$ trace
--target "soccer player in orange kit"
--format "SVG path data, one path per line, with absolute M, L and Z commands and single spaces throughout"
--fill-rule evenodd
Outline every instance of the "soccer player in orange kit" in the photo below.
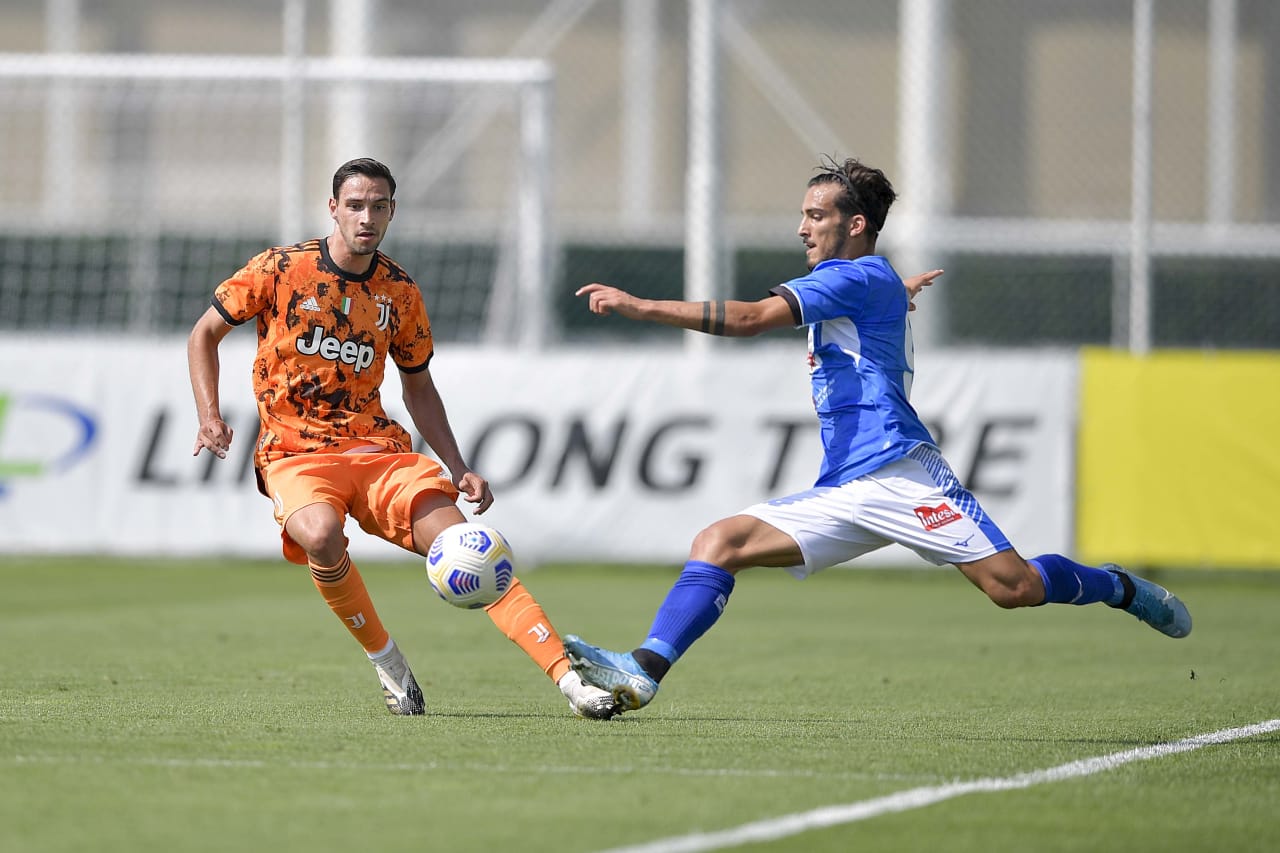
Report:
M 379 618 L 361 575 L 349 556 L 344 526 L 348 514 L 367 532 L 424 556 L 440 531 L 465 519 L 455 502 L 460 494 L 482 514 L 494 501 L 488 482 L 463 459 L 428 366 L 435 348 L 420 288 L 404 269 L 378 250 L 395 213 L 395 181 L 387 166 L 366 157 L 344 163 L 334 175 L 329 209 L 334 226 L 330 236 L 265 251 L 216 288 L 210 306 L 196 323 L 188 340 L 189 370 L 200 424 L 193 454 L 206 449 L 225 459 L 233 434 L 220 412 L 218 345 L 234 327 L 255 320 L 259 346 L 251 375 L 261 425 L 254 456 L 259 489 L 272 500 L 286 560 L 309 566 L 315 587 L 372 660 L 391 714 L 424 715 L 426 702 L 409 666 Z M 504 596 L 485 609 L 497 627 L 526 652 L 560 688 L 576 715 L 607 720 L 617 710 L 610 694 L 585 684 L 570 668 L 561 641 L 544 610 L 516 578 Z M 379 393 L 388 356 L 399 369 L 405 403 L 414 425 L 441 462 L 413 451 L 409 432 L 384 412 Z

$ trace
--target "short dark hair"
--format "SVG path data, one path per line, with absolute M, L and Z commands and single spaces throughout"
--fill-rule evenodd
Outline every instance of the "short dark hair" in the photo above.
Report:
M 396 190 L 396 182 L 391 172 L 387 166 L 372 158 L 357 158 L 347 162 L 338 168 L 333 177 L 332 196 L 335 200 L 339 198 L 340 189 L 347 179 L 356 175 L 362 175 L 372 178 L 381 178 L 387 180 L 392 198 Z
M 866 217 L 874 234 L 878 234 L 883 228 L 890 207 L 897 197 L 894 188 L 882 170 L 868 166 L 855 158 L 847 158 L 840 164 L 832 157 L 824 155 L 824 160 L 817 168 L 818 173 L 809 180 L 808 187 L 824 183 L 837 183 L 845 190 L 836 200 L 836 206 L 846 217 L 860 214 Z

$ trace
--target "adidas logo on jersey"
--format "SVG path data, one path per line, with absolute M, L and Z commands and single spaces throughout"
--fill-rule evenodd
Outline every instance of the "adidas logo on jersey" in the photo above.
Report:
M 301 304 L 302 309 L 310 311 L 318 311 L 322 309 L 313 295 L 304 300 Z
M 914 512 L 920 520 L 926 530 L 934 530 L 961 519 L 961 515 L 944 502 L 935 507 L 923 506 L 915 507 Z

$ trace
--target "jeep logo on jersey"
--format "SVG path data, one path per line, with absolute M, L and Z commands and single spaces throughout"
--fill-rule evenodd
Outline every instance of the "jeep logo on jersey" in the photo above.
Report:
M 356 373 L 372 365 L 376 353 L 372 346 L 349 340 L 343 341 L 331 335 L 327 335 L 321 326 L 313 326 L 307 336 L 300 337 L 296 340 L 298 352 L 304 355 L 318 355 L 327 360 L 353 365 Z
M 961 519 L 961 515 L 944 502 L 935 507 L 923 506 L 915 507 L 914 511 L 926 530 L 934 530 Z

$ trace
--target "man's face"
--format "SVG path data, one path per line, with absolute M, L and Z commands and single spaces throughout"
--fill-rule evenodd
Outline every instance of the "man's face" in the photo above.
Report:
M 865 229 L 865 218 L 860 216 L 847 217 L 839 211 L 835 203 L 843 188 L 837 183 L 819 183 L 808 188 L 802 206 L 802 218 L 798 233 L 806 248 L 806 260 L 808 268 L 812 269 L 825 260 L 857 257 L 861 250 L 861 246 L 855 246 L 854 237 Z
M 347 250 L 353 255 L 370 255 L 378 248 L 393 217 L 395 206 L 388 182 L 384 179 L 357 174 L 347 179 L 340 187 L 339 198 L 329 200 L 329 208 L 337 230 Z

